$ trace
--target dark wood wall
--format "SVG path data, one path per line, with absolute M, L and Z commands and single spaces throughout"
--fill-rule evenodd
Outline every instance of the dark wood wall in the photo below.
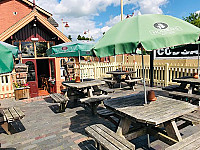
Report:
M 57 35 L 56 35 L 52 32 L 39 22 L 37 20 L 36 25 L 36 27 L 33 26 L 34 22 L 33 20 L 32 22 L 31 22 L 27 25 L 21 29 L 13 35 L 10 38 L 6 40 L 6 42 L 11 43 L 13 43 L 10 41 L 31 41 L 31 38 L 38 38 L 38 41 L 55 41 L 55 43 L 56 45 L 64 42 L 58 38 Z

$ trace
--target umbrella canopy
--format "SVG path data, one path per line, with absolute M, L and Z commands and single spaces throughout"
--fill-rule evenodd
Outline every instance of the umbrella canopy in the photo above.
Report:
M 16 46 L 11 45 L 7 43 L 0 41 L 0 44 L 6 47 L 10 50 L 11 50 L 14 57 L 17 58 L 18 56 L 18 47 Z
M 75 42 L 72 42 L 64 43 L 57 45 L 53 46 L 49 49 L 46 52 L 48 56 L 53 57 L 73 57 L 84 56 L 88 56 L 92 55 L 90 53 L 91 48 L 94 46 L 94 42 L 84 42 L 79 41 Z
M 103 57 L 115 55 L 119 54 L 134 53 L 140 43 L 145 50 L 152 50 L 167 47 L 184 44 L 193 43 L 199 38 L 200 32 L 200 28 L 196 27 L 188 22 L 182 20 L 171 16 L 158 14 L 150 14 L 146 15 L 135 16 L 131 18 L 126 19 L 120 22 L 114 26 L 108 31 L 105 34 L 94 46 L 93 51 L 97 57 Z
M 0 74 L 5 73 L 11 72 L 13 69 L 13 58 L 12 51 L 5 46 L 1 44 L 0 45 L 0 54 L 1 52 L 0 59 Z

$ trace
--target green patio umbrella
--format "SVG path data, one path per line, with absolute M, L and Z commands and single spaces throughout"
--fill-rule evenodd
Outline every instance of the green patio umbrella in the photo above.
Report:
M 130 18 L 124 20 L 115 25 L 108 31 L 104 35 L 101 39 L 97 42 L 92 50 L 93 54 L 99 57 L 103 57 L 121 54 L 135 53 L 137 48 L 140 47 L 142 51 L 142 57 L 143 79 L 144 85 L 145 103 L 147 103 L 147 99 L 145 83 L 144 57 L 143 59 L 144 50 L 153 50 L 172 46 L 193 43 L 197 41 L 199 37 L 200 33 L 200 28 L 196 27 L 191 24 L 184 21 L 180 19 L 170 16 L 158 14 L 150 14 L 144 15 L 134 16 Z M 149 145 L 149 136 L 148 134 L 148 147 Z
M 72 42 L 64 43 L 57 45 L 53 46 L 49 49 L 46 52 L 49 57 L 79 57 L 79 63 L 81 62 L 80 59 L 81 61 L 80 57 L 83 56 L 91 56 L 91 51 L 90 51 L 94 45 L 96 43 L 89 41 L 75 41 L 77 42 Z M 83 77 L 82 80 L 83 82 Z
M 19 50 L 17 46 L 14 46 L 10 44 L 0 41 L 0 45 L 1 44 L 6 47 L 10 50 L 11 50 L 14 57 L 17 58 L 18 56 L 18 50 Z
M 13 59 L 12 51 L 8 48 L 5 46 L 1 44 L 0 45 L 0 54 L 1 52 L 0 59 L 0 74 L 5 73 L 11 72 L 13 69 L 14 64 Z
M 108 31 L 104 35 L 95 45 L 92 50 L 93 54 L 99 57 L 103 57 L 121 54 L 135 53 L 137 48 L 138 47 L 142 47 L 143 50 L 153 50 L 177 45 L 181 45 L 195 42 L 198 40 L 200 33 L 200 28 L 196 27 L 195 26 L 180 19 L 171 16 L 158 14 L 148 14 L 146 15 L 141 15 L 132 17 L 124 20 L 120 22 L 115 25 Z M 144 73 L 144 62 L 143 65 L 143 75 L 144 83 L 145 99 L 145 103 L 147 103 L 146 97 L 146 93 Z M 143 57 L 143 51 L 142 54 Z
M 151 50 L 183 44 L 194 43 L 199 37 L 200 32 L 200 28 L 196 27 L 188 22 L 182 20 L 171 16 L 158 14 L 149 14 L 145 15 L 135 16 L 134 17 L 126 19 L 120 22 L 114 26 L 108 31 L 104 35 L 95 45 L 93 51 L 97 57 L 103 57 L 121 54 L 134 53 L 140 43 L 145 50 Z
M 88 56 L 92 55 L 90 53 L 91 48 L 94 46 L 94 42 L 90 42 L 86 41 L 88 42 L 76 41 L 78 42 L 72 42 L 64 43 L 57 45 L 53 46 L 49 49 L 46 52 L 49 57 L 77 57 L 84 56 Z

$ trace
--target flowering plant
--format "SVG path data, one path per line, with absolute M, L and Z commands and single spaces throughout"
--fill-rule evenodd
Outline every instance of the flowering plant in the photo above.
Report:
M 28 83 L 24 84 L 22 84 L 18 82 L 14 82 L 13 85 L 15 88 L 25 87 L 29 86 Z

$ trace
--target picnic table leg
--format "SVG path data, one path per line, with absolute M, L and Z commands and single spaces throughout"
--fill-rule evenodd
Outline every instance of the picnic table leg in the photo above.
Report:
M 66 107 L 66 103 L 60 103 L 60 109 L 59 107 L 60 111 L 60 112 L 64 112 Z
M 90 104 L 91 110 L 93 115 L 96 115 L 97 113 L 97 108 L 99 104 L 98 102 L 94 102 Z
M 9 130 L 9 126 L 7 122 L 3 122 L 5 123 L 1 124 L 1 126 L 5 131 L 8 135 L 11 135 L 11 132 Z
M 170 120 L 172 121 L 168 121 L 164 123 L 165 128 L 168 135 L 170 137 L 178 141 L 181 141 L 182 139 L 182 138 L 179 131 L 177 126 L 175 120 Z
M 190 84 L 190 87 L 188 89 L 188 94 L 192 94 L 194 90 L 194 85 Z
M 117 132 L 116 133 L 120 136 L 125 137 L 122 135 L 126 135 L 124 134 L 128 133 L 130 127 L 131 121 L 131 120 L 125 117 L 122 117 L 119 124 L 118 129 L 117 127 Z
M 68 91 L 66 91 L 64 95 L 65 98 L 68 98 Z
M 93 92 L 93 88 L 92 87 L 88 87 L 87 89 L 88 97 L 92 97 L 93 95 L 92 90 Z
M 135 87 L 135 81 L 134 83 L 130 83 L 130 87 L 134 90 L 132 91 L 135 91 L 134 85 Z

